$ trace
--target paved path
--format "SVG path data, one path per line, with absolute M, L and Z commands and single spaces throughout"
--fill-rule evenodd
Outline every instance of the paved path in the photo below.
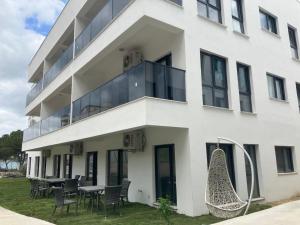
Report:
M 217 223 L 214 225 L 300 225 L 300 201 L 295 201 L 284 204 L 265 210 L 244 216 Z
M 54 224 L 41 220 L 34 218 L 25 216 L 0 207 L 0 224 L 3 225 L 54 225 Z

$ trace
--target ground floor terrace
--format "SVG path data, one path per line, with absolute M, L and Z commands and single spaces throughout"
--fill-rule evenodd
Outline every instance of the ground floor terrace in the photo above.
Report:
M 212 137 L 205 138 L 201 137 L 197 138 L 198 148 L 193 148 L 195 141 L 189 129 L 182 128 L 152 127 L 142 127 L 146 139 L 144 151 L 134 151 L 124 148 L 123 138 L 124 132 L 120 132 L 91 138 L 82 141 L 82 147 L 83 151 L 78 153 L 70 152 L 70 143 L 53 146 L 37 151 L 28 151 L 28 177 L 42 177 L 53 176 L 63 178 L 73 178 L 77 175 L 85 176 L 91 185 L 116 185 L 121 184 L 123 178 L 128 178 L 131 182 L 129 190 L 129 202 L 140 203 L 151 206 L 155 206 L 159 197 L 169 197 L 178 213 L 193 216 L 198 216 L 208 213 L 204 200 L 204 196 L 207 177 L 207 169 L 211 153 L 216 147 L 217 139 Z M 252 142 L 237 140 L 244 146 L 252 158 L 255 169 L 254 199 L 261 202 L 269 202 L 288 198 L 300 192 L 300 180 L 297 172 L 297 154 L 294 148 L 276 146 L 272 143 L 260 141 Z M 250 168 L 243 153 L 236 148 L 233 144 L 222 142 L 220 146 L 226 154 L 229 175 L 233 185 L 239 195 L 243 199 L 247 199 L 250 185 Z

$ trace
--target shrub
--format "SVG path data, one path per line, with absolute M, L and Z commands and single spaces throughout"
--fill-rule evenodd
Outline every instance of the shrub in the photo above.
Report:
M 171 225 L 172 224 L 170 220 L 170 217 L 172 213 L 171 202 L 169 198 L 168 197 L 166 198 L 159 198 L 158 203 L 159 201 L 159 207 L 158 209 L 161 215 L 164 219 L 165 220 L 167 225 Z

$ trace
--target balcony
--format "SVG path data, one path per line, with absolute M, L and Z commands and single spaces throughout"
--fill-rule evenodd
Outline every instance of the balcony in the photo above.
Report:
M 42 91 L 43 89 L 43 79 L 40 80 L 35 84 L 27 95 L 26 100 L 26 106 L 30 104 Z
M 70 124 L 70 105 L 66 106 L 47 118 L 36 123 L 32 126 L 23 131 L 25 132 L 24 133 L 23 142 L 31 140 L 38 137 L 42 135 L 44 135 L 57 130 Z
M 145 96 L 183 102 L 186 101 L 185 90 L 185 71 L 178 69 L 147 61 L 145 61 L 111 80 L 73 102 L 73 111 L 72 122 L 76 122 L 82 119 L 107 110 L 135 100 Z
M 119 14 L 121 10 L 125 8 L 131 0 L 108 0 L 104 6 L 99 12 L 79 35 L 76 39 L 75 42 L 75 55 L 78 55 L 96 36 Z

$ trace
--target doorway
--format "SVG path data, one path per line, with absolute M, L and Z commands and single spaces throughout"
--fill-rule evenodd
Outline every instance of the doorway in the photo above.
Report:
M 88 152 L 87 155 L 86 173 L 86 180 L 92 183 L 92 185 L 97 185 L 97 164 L 98 152 Z

